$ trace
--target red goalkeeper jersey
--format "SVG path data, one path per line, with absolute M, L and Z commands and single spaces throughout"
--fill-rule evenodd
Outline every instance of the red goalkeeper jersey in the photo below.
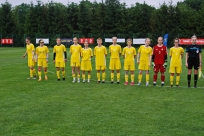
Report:
M 165 57 L 167 54 L 167 49 L 165 45 L 164 47 L 164 45 L 160 47 L 157 45 L 155 45 L 153 49 L 154 61 L 155 64 L 164 64 L 165 62 Z

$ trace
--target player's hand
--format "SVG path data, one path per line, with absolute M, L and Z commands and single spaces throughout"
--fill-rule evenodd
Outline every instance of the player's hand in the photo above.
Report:
M 53 60 L 53 63 L 55 63 L 55 60 Z
M 64 62 L 68 61 L 66 60 L 68 59 L 64 59 Z
M 166 62 L 162 65 L 165 67 L 167 67 L 167 62 Z
M 26 55 L 21 56 L 24 58 L 25 58 Z
M 188 63 L 186 63 L 186 68 L 188 68 Z
M 48 63 L 48 60 L 46 60 L 46 63 Z
M 154 61 L 153 63 L 152 61 L 152 67 L 156 66 L 155 65 Z
M 140 64 L 140 61 L 137 61 L 138 64 Z

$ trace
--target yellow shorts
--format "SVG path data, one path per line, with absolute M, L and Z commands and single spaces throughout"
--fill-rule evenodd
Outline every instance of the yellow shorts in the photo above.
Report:
M 34 67 L 35 65 L 35 61 L 31 59 L 28 59 L 28 67 Z
M 110 63 L 109 68 L 111 70 L 120 70 L 121 68 L 121 64 L 120 59 L 110 59 Z
M 106 68 L 106 66 L 104 65 L 100 65 L 102 66 L 96 66 L 96 70 L 105 70 Z
M 135 65 L 133 63 L 132 65 L 124 64 L 124 70 L 130 70 L 131 71 L 135 70 Z
M 70 66 L 73 67 L 80 67 L 80 62 L 70 62 Z
M 55 62 L 55 67 L 64 68 L 65 66 L 65 62 L 63 61 L 59 62 Z
M 38 66 L 44 67 L 48 67 L 48 62 L 47 64 L 46 59 L 38 59 Z
M 177 67 L 173 66 L 170 66 L 169 71 L 169 73 L 179 73 L 179 75 L 182 71 L 182 67 L 181 66 Z
M 140 63 L 138 69 L 140 70 L 144 70 L 145 71 L 150 70 L 150 67 L 148 63 L 144 64 L 146 63 Z
M 81 63 L 81 70 L 84 71 L 91 71 L 92 69 L 91 61 L 89 60 L 82 60 Z

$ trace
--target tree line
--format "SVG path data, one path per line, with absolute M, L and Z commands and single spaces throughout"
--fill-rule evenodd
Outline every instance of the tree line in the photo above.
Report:
M 49 37 L 54 38 L 59 36 L 70 37 L 76 36 L 83 37 L 95 37 L 93 38 L 102 37 L 100 38 L 116 36 L 124 38 L 134 37 L 139 38 L 149 37 L 153 39 L 153 43 L 156 43 L 157 36 L 162 36 L 166 33 L 170 34 L 168 39 L 172 40 L 176 37 L 189 37 L 195 34 L 201 38 L 204 34 L 204 0 L 185 0 L 174 5 L 171 0 L 167 3 L 162 3 L 158 9 L 146 3 L 136 3 L 128 7 L 125 3 L 121 3 L 120 0 L 103 0 L 100 2 L 91 2 L 87 0 L 81 0 L 80 4 L 74 3 L 57 3 L 53 1 L 45 3 L 39 0 L 35 6 L 32 2 L 28 4 L 23 3 L 19 5 L 13 6 L 7 1 L 1 4 L 0 9 L 0 34 L 7 36 L 11 34 L 15 35 L 23 41 L 23 35 L 34 37 L 33 35 L 37 35 L 42 37 L 49 34 Z

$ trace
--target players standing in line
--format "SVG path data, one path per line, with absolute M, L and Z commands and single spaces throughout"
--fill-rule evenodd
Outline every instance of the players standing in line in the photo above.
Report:
M 182 47 L 179 47 L 179 40 L 180 39 L 176 38 L 174 40 L 174 47 L 170 48 L 170 54 L 169 54 L 171 59 L 170 62 L 170 66 L 169 70 L 170 76 L 170 83 L 171 87 L 173 87 L 174 75 L 176 72 L 176 84 L 177 88 L 179 86 L 180 78 L 180 74 L 182 71 L 182 61 L 184 50 Z
M 91 63 L 91 59 L 93 55 L 92 49 L 88 47 L 90 46 L 89 45 L 88 41 L 85 41 L 84 44 L 84 48 L 82 48 L 81 54 L 82 58 L 81 65 L 82 74 L 83 82 L 84 84 L 86 80 L 85 79 L 85 73 L 87 70 L 88 74 L 88 78 L 87 82 L 89 83 L 90 82 L 91 74 L 92 67 Z
M 133 86 L 134 84 L 134 76 L 135 64 L 136 50 L 133 46 L 132 48 L 132 39 L 128 38 L 130 39 L 127 39 L 127 45 L 123 50 L 122 54 L 125 60 L 124 61 L 125 78 L 125 85 L 128 85 L 128 73 L 130 70 L 131 77 L 131 81 L 130 85 Z
M 166 46 L 163 45 L 163 39 L 162 37 L 158 37 L 158 44 L 154 46 L 153 51 L 152 60 L 152 64 L 154 67 L 154 78 L 153 76 L 154 81 L 153 85 L 156 86 L 157 77 L 159 70 L 161 74 L 161 85 L 164 86 L 165 77 L 164 72 L 166 71 L 167 61 L 167 50 Z
M 77 81 L 79 84 L 80 80 L 80 63 L 81 55 L 80 57 L 82 47 L 80 47 L 82 46 L 78 44 L 78 39 L 79 38 L 75 37 L 73 39 L 74 44 L 70 46 L 71 61 L 70 64 L 72 68 L 72 73 L 73 81 L 72 81 L 73 83 L 76 82 L 76 74 L 75 76 L 76 70 L 78 75 L 77 78 L 78 76 L 78 81 Z
M 40 47 L 39 45 L 36 49 L 36 56 L 38 63 L 38 72 L 39 80 L 37 81 L 41 81 L 42 80 L 41 75 L 42 75 L 41 72 L 42 66 L 44 69 L 45 80 L 48 80 L 47 74 L 48 60 L 48 55 L 49 51 L 48 47 L 44 45 L 44 41 L 42 40 L 43 39 L 39 40 Z
M 35 48 L 33 44 L 32 45 L 31 40 L 28 36 L 26 39 L 26 51 L 24 55 L 23 56 L 24 59 L 27 54 L 28 58 L 28 66 L 30 70 L 30 77 L 27 79 L 36 79 L 36 71 L 34 67 L 35 65 Z
M 120 57 L 122 52 L 121 47 L 121 46 L 117 44 L 117 37 L 113 37 L 112 40 L 113 44 L 109 46 L 110 60 L 109 68 L 111 71 L 111 84 L 115 83 L 114 82 L 114 73 L 115 69 L 117 73 L 117 82 L 119 85 L 120 81 L 120 72 L 121 66 Z
M 100 79 L 100 72 L 102 72 L 102 83 L 105 83 L 105 79 L 106 75 L 105 71 L 106 67 L 106 61 L 107 51 L 106 47 L 102 45 L 102 39 L 100 38 L 97 39 L 97 43 L 98 45 L 94 48 L 95 64 L 97 72 L 97 76 L 98 82 L 99 84 L 101 80 Z
M 65 45 L 61 44 L 61 38 L 57 38 L 56 41 L 57 45 L 54 46 L 53 53 L 53 61 L 55 64 L 57 76 L 57 79 L 58 77 L 57 81 L 60 81 L 60 70 L 61 68 L 63 80 L 65 80 L 65 63 L 67 60 L 67 56 L 66 49 Z
M 138 65 L 139 63 L 139 68 L 138 68 L 140 71 L 138 77 L 138 85 L 141 85 L 142 77 L 142 72 L 145 71 L 146 71 L 146 86 L 150 85 L 149 84 L 149 72 L 151 64 L 152 56 L 152 48 L 149 46 L 151 41 L 149 38 L 146 38 L 145 43 L 145 45 L 141 45 L 138 51 L 137 60 Z
M 188 83 L 188 87 L 192 87 L 190 86 L 191 78 L 192 69 L 194 66 L 194 85 L 195 89 L 197 86 L 198 74 L 198 70 L 200 66 L 201 68 L 202 64 L 202 58 L 201 53 L 202 51 L 200 46 L 196 44 L 197 38 L 195 35 L 191 37 L 192 43 L 192 45 L 191 45 L 186 48 L 186 66 L 188 69 L 188 77 L 187 75 Z

